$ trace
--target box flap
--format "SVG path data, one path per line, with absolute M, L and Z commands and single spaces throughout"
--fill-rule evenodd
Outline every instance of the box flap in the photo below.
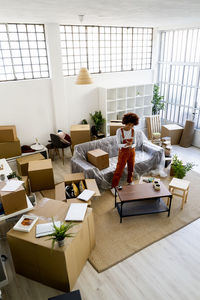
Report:
M 94 191 L 95 191 L 94 197 L 95 196 L 101 196 L 100 192 L 96 183 L 96 180 L 94 179 L 85 179 L 86 184 L 87 188 L 88 189 Z
M 86 180 L 85 179 L 84 173 L 73 173 L 71 174 L 65 174 L 64 179 L 65 184 L 71 184 L 72 182 L 76 183 L 82 180 Z
M 43 159 L 45 160 L 40 160 L 30 161 L 29 163 L 28 170 L 29 172 L 41 170 L 48 169 L 52 169 L 52 164 L 51 159 Z
M 70 129 L 70 131 L 86 131 L 90 130 L 90 128 L 89 124 L 80 124 L 76 125 L 72 125 Z
M 44 190 L 40 191 L 43 197 L 49 198 L 55 200 L 59 200 L 61 201 L 66 200 L 65 190 L 65 186 L 64 182 L 62 182 L 60 183 L 55 185 L 55 188 L 53 189 Z
M 45 159 L 43 155 L 40 153 L 35 153 L 37 154 L 27 155 L 16 159 L 16 161 L 20 164 L 24 164 L 30 162 L 28 161 L 43 160 Z
M 66 200 L 65 187 L 65 183 L 63 182 L 60 183 L 55 185 L 55 199 L 58 200 L 62 200 L 60 201 Z

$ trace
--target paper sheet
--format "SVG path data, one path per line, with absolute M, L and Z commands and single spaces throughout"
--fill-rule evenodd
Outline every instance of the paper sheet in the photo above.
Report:
M 25 182 L 18 180 L 9 180 L 11 181 L 7 181 L 5 186 L 0 190 L 3 192 L 11 192 L 16 190 Z

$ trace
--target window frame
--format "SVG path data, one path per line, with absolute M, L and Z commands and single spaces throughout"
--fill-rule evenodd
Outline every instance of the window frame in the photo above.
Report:
M 6 72 L 6 66 L 8 66 L 4 63 L 6 58 L 3 55 L 3 50 L 6 50 L 0 47 L 0 51 L 2 56 L 1 58 L 2 62 L 2 68 L 4 69 L 4 73 L 1 74 L 5 76 L 13 74 L 14 78 L 12 79 L 0 79 L 0 82 L 8 82 L 26 80 L 43 79 L 50 78 L 50 72 L 48 54 L 47 41 L 46 37 L 45 24 L 36 23 L 4 23 L 0 22 L 0 26 L 2 25 L 6 27 L 6 31 L 0 31 L 0 33 L 4 33 L 8 36 L 6 41 L 9 45 L 8 51 L 10 52 L 10 58 L 12 65 L 8 65 L 12 68 L 12 73 Z M 30 46 L 30 42 L 34 42 L 28 37 L 30 33 L 35 33 L 35 38 L 36 48 Z M 17 39 L 13 41 L 10 37 L 10 33 L 17 33 Z M 19 49 L 20 54 L 19 57 L 15 57 L 11 52 Z M 19 34 L 26 34 L 27 39 L 25 40 L 20 39 Z M 20 31 L 17 27 L 21 25 L 25 25 L 25 31 Z M 44 39 L 39 40 L 37 36 L 40 32 L 44 35 Z M 16 31 L 8 30 L 10 25 L 16 26 Z M 30 32 L 27 26 L 31 26 L 29 25 L 34 26 L 34 32 Z M 37 43 L 41 41 L 44 43 L 44 48 L 40 48 Z M 19 66 L 22 68 L 22 72 L 16 72 L 15 67 Z M 14 42 L 18 43 L 19 47 L 15 48 L 10 45 Z M 22 53 L 23 49 L 28 51 L 28 56 L 23 56 Z M 17 58 L 21 59 L 19 65 L 12 61 Z M 27 48 L 22 48 L 21 45 L 22 42 L 27 42 Z M 45 56 L 46 62 L 41 64 L 40 58 Z M 36 57 L 38 58 L 38 63 L 32 63 L 32 59 Z M 35 56 L 31 55 L 31 51 L 37 50 L 37 55 Z M 34 72 L 40 72 L 40 77 L 34 77 Z M 37 26 L 42 26 L 43 31 L 37 31 Z M 30 66 L 30 71 L 25 71 L 23 67 Z M 39 71 L 34 71 L 33 66 L 39 66 Z M 28 59 L 31 61 L 28 64 L 24 63 L 24 59 Z M 24 78 L 17 78 L 17 74 L 21 73 Z M 40 55 L 40 50 L 45 50 L 45 55 Z M 25 78 L 27 73 L 31 73 L 31 77 Z M 45 71 L 40 68 L 44 65 L 47 67 Z M 47 74 L 46 76 L 42 76 L 42 72 L 46 72 Z M 0 46 L 2 42 L 5 42 L 0 39 Z
M 64 77 L 72 76 L 76 76 L 79 71 L 75 67 L 74 48 L 73 32 L 75 28 L 78 28 L 79 42 L 80 40 L 80 29 L 81 27 L 85 29 L 87 60 L 83 67 L 85 67 L 89 70 L 91 74 L 97 74 L 119 72 L 125 72 L 147 70 L 151 70 L 153 57 L 152 58 L 153 46 L 153 41 L 154 31 L 153 27 L 133 27 L 111 26 L 87 25 L 72 25 L 60 24 L 59 29 L 60 27 L 61 52 L 62 63 L 63 73 Z M 89 65 L 88 52 L 89 48 L 88 43 L 88 29 L 97 27 L 98 33 L 98 71 L 94 72 L 90 71 Z M 105 29 L 110 30 L 110 37 L 109 41 L 110 45 L 110 60 L 109 59 L 110 71 L 102 71 L 101 60 L 101 41 L 100 35 L 104 29 L 104 42 L 105 40 Z M 112 54 L 111 55 L 112 49 L 118 49 L 111 47 L 111 42 L 112 44 L 114 34 L 117 36 L 119 28 L 121 31 L 121 40 L 120 38 L 121 46 L 121 62 L 119 70 L 113 70 L 113 62 L 111 58 Z M 131 69 L 123 69 L 126 64 L 126 60 L 123 64 L 123 57 L 126 49 L 123 45 L 124 38 L 125 34 L 124 31 L 126 30 L 128 36 L 128 30 L 131 30 Z M 135 36 L 139 37 L 142 36 L 142 52 L 135 51 L 136 54 L 140 53 L 142 58 L 140 63 L 141 67 L 139 68 L 135 67 L 133 60 L 133 56 L 134 50 L 137 50 L 138 46 L 133 45 L 139 40 L 134 41 Z M 66 34 L 69 33 L 66 29 L 70 27 L 71 28 L 72 40 L 72 47 L 69 49 L 73 49 L 73 54 L 69 55 L 67 53 L 67 42 L 70 41 L 66 38 Z M 69 57 L 73 57 L 73 67 L 72 69 L 69 68 Z M 143 41 L 150 42 L 150 46 L 143 46 Z M 150 35 L 150 39 L 144 39 L 145 35 Z M 62 47 L 62 42 L 65 43 L 66 47 Z M 82 49 L 80 44 L 76 49 Z M 115 69 L 118 65 L 118 60 L 116 60 L 116 64 Z M 104 54 L 104 62 L 106 59 L 106 54 Z M 114 33 L 112 33 L 112 29 L 117 31 Z M 143 58 L 143 54 L 146 54 L 146 58 Z M 65 39 L 63 39 L 62 35 L 65 35 Z M 142 33 L 141 33 L 137 30 L 142 30 Z M 73 69 L 73 74 L 69 71 L 72 70 Z M 105 51 L 106 46 L 104 46 Z M 103 67 L 106 68 L 106 65 Z M 133 31 L 137 31 L 137 33 Z M 62 53 L 66 52 L 66 54 Z M 139 65 L 138 63 L 135 65 Z M 81 54 L 80 57 L 81 60 Z M 66 65 L 66 67 L 63 66 Z M 94 66 L 91 67 L 94 68 Z
M 165 110 L 161 111 L 161 117 L 168 122 L 174 122 L 182 126 L 186 125 L 184 120 L 191 119 L 195 121 L 195 128 L 200 129 L 200 54 L 198 59 L 197 56 L 197 49 L 198 39 L 200 39 L 200 28 L 182 28 L 178 29 L 164 30 L 159 31 L 160 39 L 159 44 L 158 65 L 157 82 L 160 87 L 160 94 L 164 96 Z M 174 39 L 177 38 L 177 42 L 181 44 L 184 38 L 185 33 L 185 48 L 175 49 L 174 43 Z M 192 44 L 188 45 L 189 33 L 191 36 Z M 169 47 L 170 33 L 172 34 L 171 48 Z M 193 38 L 195 29 L 197 32 L 196 40 Z M 181 35 L 181 41 L 176 37 Z M 167 51 L 172 52 L 166 55 Z M 194 46 L 195 50 L 193 53 L 193 47 Z M 192 53 L 193 55 L 193 61 L 192 58 Z

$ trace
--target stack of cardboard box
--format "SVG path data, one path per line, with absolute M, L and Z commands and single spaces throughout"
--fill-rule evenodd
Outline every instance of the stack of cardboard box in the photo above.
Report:
M 162 147 L 164 148 L 165 152 L 165 157 L 170 157 L 171 155 L 172 146 L 171 145 L 171 138 L 169 137 L 163 137 L 162 140 Z
M 18 138 L 17 137 L 16 128 L 14 125 L 11 125 L 7 126 L 0 126 L 0 158 L 8 158 L 17 156 L 21 155 L 21 151 L 20 142 Z
M 152 143 L 158 146 L 161 146 L 161 133 L 157 132 L 153 133 L 152 134 Z

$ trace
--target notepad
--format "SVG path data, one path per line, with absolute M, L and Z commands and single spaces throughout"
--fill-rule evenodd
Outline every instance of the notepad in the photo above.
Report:
M 79 194 L 77 198 L 81 200 L 88 201 L 90 200 L 95 193 L 96 192 L 86 189 L 80 194 Z
M 84 219 L 85 214 L 87 209 L 87 204 L 83 203 L 72 203 L 70 206 L 65 219 L 67 221 L 83 221 Z
M 51 221 L 50 223 L 40 224 L 39 223 L 36 227 L 36 237 L 40 237 L 48 235 L 54 232 L 53 224 Z M 57 222 L 54 222 L 57 227 L 60 227 L 61 226 L 61 222 L 59 221 L 55 221 Z

